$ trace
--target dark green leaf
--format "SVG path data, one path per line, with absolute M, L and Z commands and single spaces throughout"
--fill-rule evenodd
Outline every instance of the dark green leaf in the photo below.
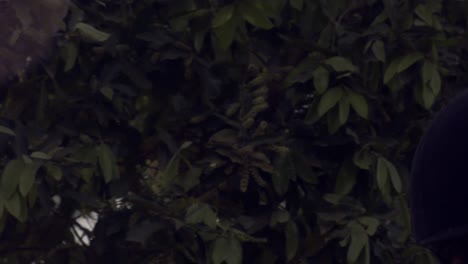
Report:
M 264 29 L 270 29 L 274 26 L 273 25 L 272 23 L 264 13 L 254 5 L 250 4 L 247 2 L 240 2 L 239 5 L 239 9 L 241 14 L 246 21 L 255 26 Z
M 273 185 L 276 192 L 280 195 L 284 195 L 287 191 L 289 187 L 289 180 L 295 177 L 295 168 L 289 153 L 285 153 L 283 154 L 279 154 L 275 160 L 275 171 L 272 176 Z
M 221 237 L 216 239 L 213 246 L 212 257 L 213 264 L 221 264 L 225 262 L 227 264 L 242 264 L 242 247 L 240 242 L 232 235 L 228 238 Z
M 116 168 L 117 164 L 114 162 L 115 158 L 113 153 L 109 146 L 105 144 L 101 144 L 101 145 L 97 147 L 97 154 L 99 163 L 101 170 L 101 172 L 106 182 L 107 184 L 118 176 L 115 173 Z
M 190 206 L 186 213 L 185 220 L 187 224 L 196 224 L 203 223 L 210 227 L 210 228 L 214 229 L 216 226 L 217 217 L 214 211 L 208 205 L 204 204 L 195 204 L 191 206 Z
M 352 222 L 349 226 L 349 230 L 351 237 L 351 241 L 348 248 L 347 255 L 347 262 L 350 263 L 355 263 L 362 251 L 368 243 L 368 237 L 366 232 L 363 227 L 359 224 L 355 222 Z
M 387 184 L 388 180 L 388 170 L 386 165 L 385 158 L 381 157 L 380 156 L 377 160 L 376 175 L 377 181 L 377 185 L 382 192 L 385 190 L 385 185 Z
M 347 195 L 353 188 L 356 182 L 356 178 L 358 170 L 357 169 L 351 161 L 347 161 L 342 164 L 342 165 L 339 171 L 335 186 L 335 193 L 343 195 Z
M 368 170 L 373 162 L 373 160 L 371 154 L 366 149 L 362 149 L 360 150 L 354 154 L 353 159 L 354 164 L 358 167 L 362 169 Z
M 72 69 L 75 65 L 78 55 L 78 45 L 74 42 L 68 42 L 63 49 L 63 55 L 65 63 L 64 70 L 66 72 Z
M 213 33 L 214 33 L 215 42 L 220 49 L 223 50 L 227 50 L 231 45 L 235 37 L 236 31 L 238 25 L 237 20 L 233 17 L 223 25 L 218 27 L 214 29 Z
M 15 192 L 18 185 L 19 184 L 20 176 L 25 166 L 24 162 L 21 160 L 16 159 L 8 162 L 3 171 L 2 176 L 2 192 L 7 199 L 11 197 Z
M 350 110 L 350 106 L 349 97 L 348 96 L 344 96 L 340 99 L 338 109 L 339 107 L 339 122 L 340 126 L 345 124 L 347 122 L 349 115 Z
M 21 221 L 21 209 L 22 211 L 21 205 L 22 205 L 20 196 L 16 191 L 10 198 L 5 201 L 5 207 L 9 213 L 17 219 Z
M 293 221 L 289 221 L 287 225 L 286 226 L 285 232 L 286 240 L 286 254 L 287 260 L 288 262 L 293 259 L 296 255 L 299 247 L 299 232 L 296 223 Z
M 29 193 L 35 182 L 36 177 L 36 173 L 40 166 L 36 164 L 25 164 L 22 170 L 20 175 L 19 188 L 20 192 L 23 197 L 26 197 L 28 193 Z
M 358 218 L 358 220 L 359 222 L 366 227 L 366 231 L 369 236 L 373 236 L 376 232 L 379 225 L 380 225 L 380 221 L 377 218 L 366 216 Z
M 396 70 L 400 73 L 404 71 L 415 63 L 424 58 L 423 54 L 419 53 L 420 52 L 416 52 L 405 56 L 402 58 L 398 65 L 398 70 Z
M 358 115 L 365 119 L 368 119 L 368 112 L 369 112 L 368 108 L 368 104 L 366 99 L 363 95 L 353 92 L 351 92 L 347 94 L 352 107 L 356 112 Z
M 386 69 L 384 76 L 384 83 L 387 84 L 388 84 L 399 71 L 398 70 L 401 59 L 402 58 L 396 58 L 390 63 Z
M 372 50 L 376 58 L 381 61 L 384 62 L 386 61 L 386 54 L 385 49 L 384 42 L 380 40 L 376 40 L 373 44 L 372 46 Z
M 91 42 L 103 42 L 109 39 L 111 35 L 105 32 L 101 31 L 97 29 L 93 26 L 82 22 L 80 22 L 75 25 L 75 30 L 77 30 L 84 39 L 85 40 Z
M 3 126 L 0 125 L 0 133 L 6 134 L 8 135 L 15 136 L 15 135 L 14 131 L 7 127 Z
M 337 57 L 333 57 L 326 60 L 325 61 L 324 63 L 332 67 L 335 71 L 340 72 L 344 72 L 348 71 L 351 72 L 355 72 L 359 69 L 348 59 L 343 57 L 335 56 Z
M 391 162 L 384 158 L 382 158 L 387 168 L 390 179 L 394 188 L 398 193 L 402 192 L 402 184 L 399 173 L 398 172 L 396 168 Z
M 318 107 L 318 116 L 322 116 L 326 113 L 338 103 L 342 97 L 344 93 L 342 88 L 340 87 L 336 87 L 329 89 L 325 94 L 324 93 L 320 99 L 320 101 Z
M 216 13 L 212 22 L 212 26 L 214 27 L 218 27 L 223 25 L 229 21 L 232 17 L 234 13 L 234 9 L 235 11 L 234 5 L 227 5 L 222 8 Z
M 313 73 L 314 82 L 314 86 L 316 90 L 319 94 L 323 94 L 327 89 L 329 84 L 329 72 L 323 67 L 318 67 Z
M 46 160 L 50 160 L 51 158 L 52 157 L 48 154 L 43 152 L 34 152 L 32 153 L 31 153 L 30 157 L 33 158 L 41 159 Z
M 291 6 L 296 9 L 300 11 L 302 10 L 303 6 L 303 0 L 291 0 L 289 1 Z
M 432 14 L 431 13 L 426 6 L 427 5 L 420 4 L 415 8 L 415 12 L 428 26 L 432 26 L 433 24 Z

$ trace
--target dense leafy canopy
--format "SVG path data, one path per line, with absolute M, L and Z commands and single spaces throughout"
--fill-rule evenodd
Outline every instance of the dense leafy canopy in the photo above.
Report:
M 414 149 L 428 120 L 466 81 L 466 4 L 462 1 L 417 1 L 376 0 L 332 1 L 292 0 L 142 0 L 135 1 L 76 0 L 72 1 L 63 31 L 55 39 L 56 51 L 50 59 L 18 80 L 2 87 L 1 166 L 0 211 L 2 231 L 0 245 L 1 256 L 9 263 L 196 263 L 431 263 L 435 261 L 428 250 L 413 243 L 407 199 L 408 169 Z M 98 215 L 97 225 L 91 232 L 78 221 L 82 215 Z

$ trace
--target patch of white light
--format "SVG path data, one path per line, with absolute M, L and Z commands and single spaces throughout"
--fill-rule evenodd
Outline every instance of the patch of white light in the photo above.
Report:
M 80 245 L 89 246 L 91 241 L 89 235 L 94 229 L 99 217 L 96 212 L 91 212 L 87 214 L 84 214 L 76 210 L 73 216 L 75 220 L 75 224 L 71 228 L 72 233 L 74 237 L 75 242 Z

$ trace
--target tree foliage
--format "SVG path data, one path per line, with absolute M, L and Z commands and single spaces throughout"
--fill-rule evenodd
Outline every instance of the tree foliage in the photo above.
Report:
M 20 80 L 6 85 L 1 106 L 2 124 L 2 177 L 0 182 L 1 256 L 11 264 L 42 260 L 46 263 L 359 263 L 430 263 L 435 261 L 429 251 L 413 243 L 407 199 L 408 171 L 414 149 L 428 120 L 466 81 L 465 69 L 466 5 L 463 1 L 428 1 L 360 0 L 349 1 L 273 0 L 186 0 L 92 1 L 76 0 L 71 4 L 64 31 L 56 37 L 56 51 L 50 60 Z M 78 223 L 78 216 L 96 212 L 99 220 L 91 232 Z M 87 236 L 77 239 L 78 229 Z

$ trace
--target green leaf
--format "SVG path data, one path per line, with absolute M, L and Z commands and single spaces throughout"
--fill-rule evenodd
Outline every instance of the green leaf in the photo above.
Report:
M 368 237 L 366 232 L 363 227 L 359 224 L 355 222 L 351 222 L 349 226 L 349 228 L 351 239 L 348 249 L 347 254 L 347 262 L 350 263 L 355 263 L 362 251 L 368 243 Z
M 114 92 L 111 86 L 107 85 L 103 86 L 100 90 L 101 94 L 103 94 L 108 100 L 112 101 L 114 96 Z
M 377 59 L 383 62 L 387 61 L 386 60 L 386 54 L 385 49 L 384 42 L 380 40 L 376 40 L 373 44 L 372 47 L 372 51 Z
M 335 193 L 342 195 L 346 195 L 349 194 L 354 187 L 356 183 L 356 179 L 357 173 L 358 171 L 356 166 L 349 160 L 343 163 L 339 171 L 338 175 L 336 179 L 335 188 Z
M 223 25 L 229 21 L 232 17 L 235 9 L 233 4 L 222 7 L 216 14 L 212 22 L 212 26 L 214 27 L 218 27 Z
M 277 224 L 280 223 L 285 223 L 289 221 L 290 219 L 290 215 L 288 211 L 284 210 L 277 210 L 273 212 L 271 217 L 270 220 L 270 226 L 273 227 Z
M 51 158 L 52 157 L 48 154 L 43 152 L 34 152 L 30 154 L 30 157 L 33 158 L 41 159 L 46 160 L 50 160 Z
M 78 45 L 74 42 L 69 42 L 64 46 L 63 51 L 63 57 L 65 62 L 64 71 L 65 72 L 67 72 L 72 69 L 75 65 L 78 55 Z
M 387 184 L 388 178 L 388 171 L 385 160 L 383 157 L 379 157 L 377 161 L 376 178 L 377 176 L 377 184 L 379 188 L 382 192 L 385 190 L 385 185 Z
M 24 197 L 29 193 L 34 184 L 36 176 L 36 173 L 40 166 L 36 164 L 25 164 L 25 165 L 20 175 L 19 188 L 21 195 Z
M 441 90 L 442 82 L 440 74 L 437 70 L 438 69 L 435 69 L 432 76 L 432 80 L 430 82 L 430 86 L 434 95 L 435 96 L 439 95 L 439 94 Z
M 242 264 L 242 246 L 239 240 L 238 240 L 232 235 L 228 238 L 221 237 L 216 239 L 213 246 L 212 257 L 213 264 L 220 264 L 224 263 L 229 264 Z
M 289 153 L 281 153 L 283 154 L 278 154 L 274 162 L 275 166 L 275 170 L 272 176 L 273 186 L 278 195 L 284 195 L 287 191 L 289 187 L 289 183 L 290 179 L 294 178 L 296 173 L 295 168 Z
M 203 47 L 203 46 L 207 32 L 208 31 L 199 31 L 201 32 L 196 32 L 194 38 L 194 47 L 197 53 L 200 53 Z
M 366 231 L 369 236 L 373 236 L 376 232 L 379 225 L 380 225 L 380 221 L 377 218 L 366 216 L 358 218 L 358 220 L 359 222 L 366 227 Z
M 352 107 L 356 113 L 360 116 L 365 119 L 368 119 L 368 113 L 369 113 L 367 100 L 366 99 L 363 95 L 353 92 L 351 92 L 347 94 Z
M 427 109 L 430 109 L 434 103 L 436 98 L 431 88 L 427 86 L 425 86 L 421 89 L 423 106 Z
M 301 11 L 303 7 L 303 0 L 291 0 L 289 1 L 291 6 L 297 10 Z
M 51 164 L 46 164 L 45 167 L 48 175 L 49 175 L 55 179 L 55 180 L 59 181 L 61 180 L 63 175 L 62 172 L 61 168 Z
M 348 59 L 343 57 L 336 56 L 325 60 L 325 62 L 324 63 L 332 67 L 335 71 L 340 72 L 348 72 L 346 71 L 352 72 L 356 72 L 358 68 Z
M 398 73 L 398 69 L 401 59 L 402 58 L 396 58 L 390 63 L 385 72 L 384 77 L 384 84 L 388 84 L 390 80 L 392 80 L 394 76 Z
M 75 25 L 75 30 L 77 30 L 84 39 L 85 40 L 91 42 L 103 42 L 109 39 L 111 35 L 105 32 L 101 31 L 97 29 L 91 25 L 81 22 L 80 22 Z
M 305 156 L 297 152 L 292 152 L 292 158 L 297 174 L 301 180 L 302 179 L 305 182 L 311 184 L 317 184 L 318 182 L 318 177 L 307 163 Z
M 296 223 L 293 221 L 289 221 L 287 225 L 286 226 L 285 232 L 286 240 L 286 254 L 287 260 L 288 262 L 292 260 L 296 255 L 299 247 L 299 232 Z
M 399 193 L 403 192 L 402 191 L 402 184 L 400 176 L 396 168 L 391 162 L 384 158 L 382 158 L 385 163 L 386 168 L 387 166 L 388 174 L 390 175 L 390 179 L 395 190 Z
M 217 218 L 216 213 L 212 210 L 210 206 L 201 203 L 197 203 L 189 207 L 186 213 L 185 220 L 187 224 L 198 224 L 203 223 L 207 225 L 209 227 L 213 229 L 216 228 L 216 224 Z
M 415 9 L 416 16 L 417 14 L 428 26 L 432 26 L 433 24 L 433 18 L 432 14 L 428 8 L 425 6 L 427 5 L 419 4 Z
M 440 93 L 441 87 L 441 78 L 436 66 L 431 61 L 427 60 L 425 60 L 421 71 L 422 73 L 423 89 L 424 89 L 428 86 L 430 87 L 432 91 L 434 96 L 436 96 Z
M 319 94 L 323 94 L 327 89 L 329 84 L 329 72 L 323 67 L 319 67 L 313 71 L 313 78 L 314 86 L 316 90 Z
M 415 63 L 424 58 L 423 54 L 419 52 L 415 52 L 405 56 L 402 58 L 398 65 L 398 70 L 396 70 L 400 73 L 404 71 L 414 64 Z
M 7 127 L 3 126 L 0 125 L 0 133 L 6 134 L 9 135 L 14 136 L 16 135 L 14 131 Z
M 35 204 L 37 196 L 37 187 L 35 186 L 34 185 L 28 194 L 27 198 L 27 202 L 28 202 L 30 208 L 33 208 Z
M 9 213 L 17 219 L 21 221 L 21 209 L 22 211 L 21 205 L 22 205 L 19 194 L 16 191 L 10 198 L 5 201 L 5 207 Z
M 0 194 L 0 218 L 1 220 L 4 216 L 5 202 L 6 204 L 5 198 L 4 200 L 3 195 Z
M 372 164 L 373 162 L 372 156 L 371 155 L 367 149 L 363 148 L 355 153 L 353 157 L 353 161 L 356 166 L 362 169 L 368 170 Z
M 264 13 L 254 5 L 250 4 L 246 2 L 240 2 L 238 7 L 243 18 L 251 24 L 259 28 L 264 29 L 270 29 L 274 26 L 272 23 Z
M 8 162 L 4 169 L 3 173 L 2 174 L 2 192 L 7 199 L 11 197 L 15 192 L 17 187 L 19 183 L 20 176 L 22 172 L 25 165 L 23 161 L 18 159 L 16 159 Z
M 117 164 L 115 162 L 115 158 L 113 153 L 109 146 L 105 144 L 102 144 L 97 147 L 97 152 L 98 160 L 101 170 L 101 172 L 104 178 L 106 183 L 108 183 L 117 177 L 116 172 L 117 167 L 116 169 Z
M 340 111 L 339 107 L 338 107 L 331 109 L 327 114 L 327 122 L 328 130 L 329 134 L 334 134 L 339 130 L 342 125 L 340 117 Z
M 213 30 L 214 38 L 216 45 L 217 46 L 222 50 L 227 50 L 231 45 L 235 37 L 236 31 L 238 25 L 237 21 L 234 16 L 229 21 L 218 27 Z
M 339 122 L 340 126 L 345 124 L 347 122 L 349 115 L 350 109 L 350 105 L 349 98 L 346 96 L 344 96 L 340 99 L 339 104 Z
M 330 89 L 324 94 L 323 94 L 320 100 L 318 107 L 318 114 L 320 117 L 324 115 L 326 113 L 338 103 L 342 97 L 344 93 L 342 88 L 340 87 L 335 87 Z

